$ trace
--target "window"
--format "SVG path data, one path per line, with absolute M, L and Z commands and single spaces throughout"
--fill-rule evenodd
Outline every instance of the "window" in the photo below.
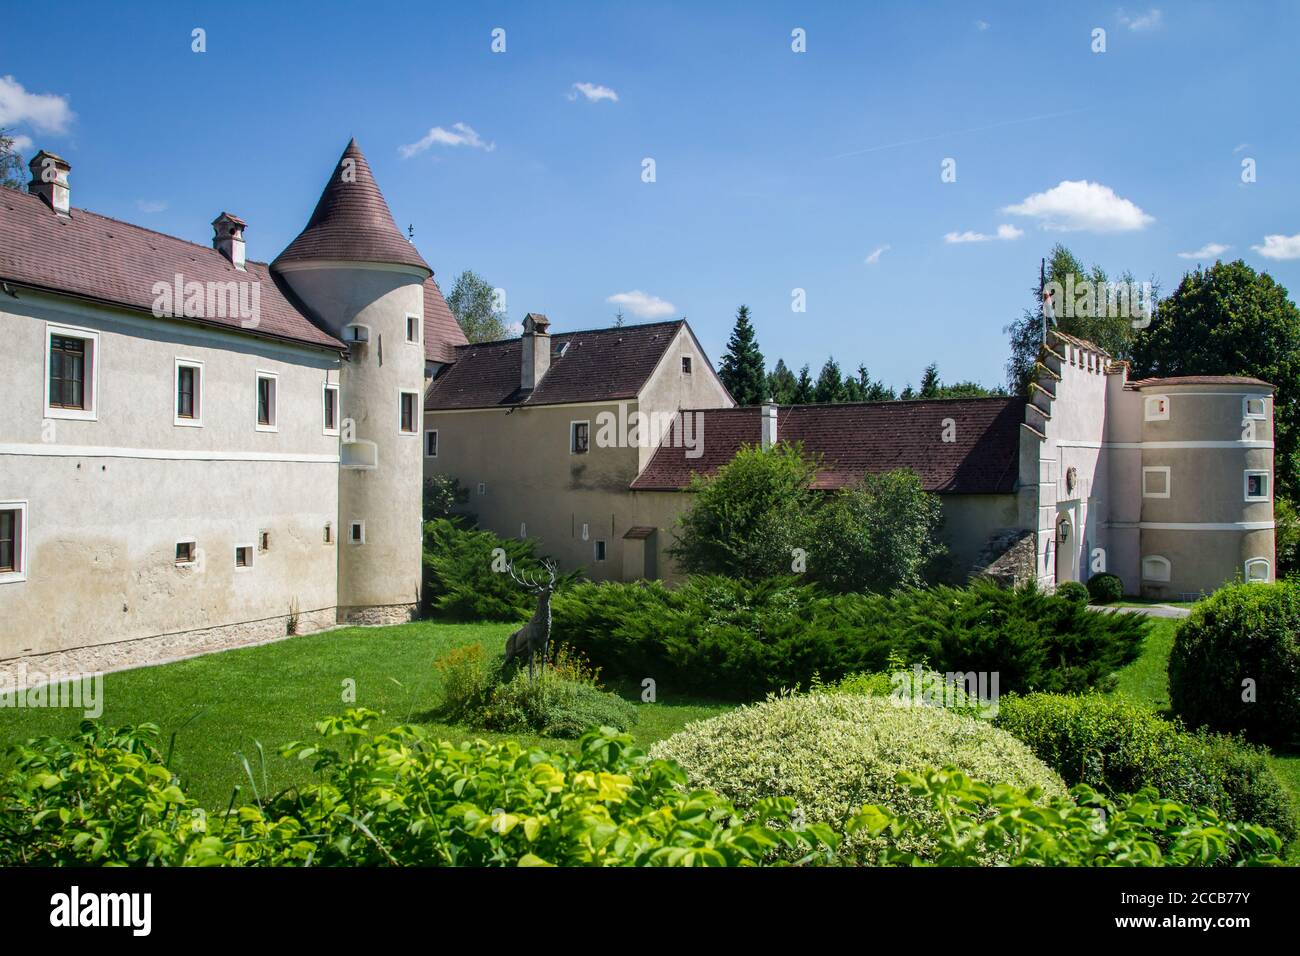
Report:
M 606 542 L 603 540 L 597 540 L 594 544 L 594 554 L 596 562 L 602 562 L 606 560 Z
M 277 398 L 277 382 L 278 376 L 273 373 L 263 372 L 257 372 L 257 429 L 263 431 L 278 431 L 276 402 Z
M 340 453 L 340 467 L 344 469 L 359 470 L 372 470 L 378 467 L 378 447 L 376 442 L 360 439 L 350 442 L 344 441 L 341 446 Z
M 370 330 L 369 326 L 358 323 L 348 324 L 344 329 L 344 341 L 351 343 L 365 343 L 369 341 L 370 337 Z
M 1249 470 L 1244 473 L 1244 501 L 1255 501 L 1262 502 L 1270 500 L 1270 473 L 1262 470 Z
M 235 566 L 237 570 L 253 568 L 253 545 L 237 545 L 235 551 Z
M 425 451 L 426 457 L 433 458 L 438 457 L 438 430 L 427 430 L 425 434 L 426 440 L 426 447 Z
M 1168 420 L 1170 416 L 1169 411 L 1169 401 L 1168 396 L 1148 396 L 1145 400 L 1145 421 Z
M 178 426 L 202 426 L 202 398 L 203 366 L 202 362 L 177 358 L 175 363 L 176 381 L 176 391 L 174 415 L 174 424 Z
M 683 374 L 692 374 L 692 358 L 689 356 L 681 356 L 681 366 Z
M 420 336 L 420 320 L 418 316 L 410 314 L 406 314 L 406 341 L 409 343 L 418 343 Z
M 1146 467 L 1142 468 L 1143 492 L 1143 498 L 1162 498 L 1166 499 L 1170 497 L 1170 466 L 1158 466 L 1156 467 Z
M 258 542 L 258 550 L 262 552 L 268 552 L 270 545 L 270 532 L 266 530 L 259 531 Z
M 519 534 L 519 539 L 527 539 L 527 527 L 526 522 L 521 522 Z
M 197 548 L 195 540 L 185 540 L 176 542 L 175 549 L 175 566 L 186 566 L 195 564 L 197 559 Z
M 54 418 L 93 420 L 97 417 L 97 373 L 99 336 L 97 332 L 70 327 L 47 325 L 45 417 Z
M 1171 579 L 1171 565 L 1168 559 L 1162 556 L 1149 556 L 1142 559 L 1142 576 L 1143 580 L 1161 583 L 1168 583 Z
M 27 501 L 0 501 L 0 583 L 7 583 L 25 581 L 27 575 L 26 558 L 26 523 Z
M 323 531 L 323 543 L 327 544 L 331 544 L 333 540 L 332 531 L 332 522 L 326 522 Z
M 419 430 L 419 419 L 418 408 L 419 392 L 400 392 L 400 420 L 399 424 L 400 432 L 404 434 L 417 434 Z
M 1267 418 L 1267 406 L 1265 397 L 1248 397 L 1243 398 L 1243 417 L 1249 419 L 1263 420 Z
M 589 421 L 573 421 L 571 425 L 571 444 L 570 448 L 571 454 L 586 454 L 589 449 Z
M 1267 583 L 1270 579 L 1270 563 L 1268 559 L 1260 557 L 1247 560 L 1244 566 L 1244 573 L 1245 581 L 1249 583 Z
M 354 521 L 350 523 L 348 539 L 351 544 L 358 545 L 365 543 L 365 527 L 363 521 Z
M 482 496 L 486 495 L 487 491 L 487 487 L 485 482 L 479 482 L 477 488 L 478 495 Z
M 327 383 L 323 387 L 323 434 L 328 435 L 339 435 L 339 385 Z

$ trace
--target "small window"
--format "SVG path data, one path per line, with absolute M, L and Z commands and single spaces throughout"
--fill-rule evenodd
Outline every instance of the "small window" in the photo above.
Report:
M 1267 417 L 1267 405 L 1265 397 L 1248 397 L 1243 398 L 1243 417 L 1248 419 L 1265 420 Z
M 427 430 L 425 434 L 426 440 L 426 448 L 425 453 L 428 458 L 438 458 L 438 430 Z
M 258 372 L 256 381 L 257 385 L 256 399 L 257 403 L 257 429 L 264 431 L 273 431 L 278 430 L 277 421 L 277 377 L 274 373 Z
M 606 560 L 606 542 L 603 540 L 597 540 L 594 544 L 594 554 L 596 562 L 602 562 Z
M 419 421 L 418 406 L 419 394 L 415 392 L 400 392 L 400 431 L 404 434 L 417 434 L 419 429 Z
M 1171 562 L 1163 556 L 1149 556 L 1142 559 L 1142 576 L 1144 580 L 1160 583 L 1168 583 L 1171 579 Z
M 0 584 L 26 580 L 26 525 L 27 503 L 23 501 L 0 501 Z
M 692 374 L 692 358 L 689 356 L 681 356 L 681 366 L 683 374 Z
M 262 552 L 269 552 L 271 537 L 269 531 L 264 530 L 259 532 L 258 541 L 258 550 Z
M 1148 396 L 1145 400 L 1145 421 L 1169 420 L 1169 401 L 1168 396 L 1160 396 Z
M 326 522 L 323 529 L 323 543 L 327 544 L 331 544 L 333 541 L 332 526 L 332 522 Z
M 202 426 L 202 401 L 203 363 L 191 360 L 177 359 L 175 364 L 176 376 L 176 387 L 174 424 L 180 426 Z
M 419 317 L 411 314 L 407 314 L 406 319 L 406 341 L 409 343 L 418 343 L 420 334 L 420 322 Z
M 363 521 L 352 521 L 349 527 L 349 534 L 348 539 L 351 544 L 358 545 L 365 543 L 365 526 Z
M 571 425 L 571 454 L 586 454 L 589 449 L 589 421 L 573 421 Z
M 253 545 L 238 545 L 235 550 L 235 565 L 236 569 L 250 569 L 253 565 Z
M 96 416 L 98 349 L 99 333 L 86 330 L 52 325 L 47 327 L 45 417 L 94 420 Z
M 175 564 L 178 566 L 184 566 L 196 564 L 197 554 L 197 549 L 196 542 L 192 540 L 187 540 L 183 541 L 178 541 L 175 546 Z
M 1143 485 L 1143 498 L 1160 498 L 1164 499 L 1170 497 L 1170 467 L 1166 466 L 1144 467 L 1142 471 Z
M 1245 500 L 1261 502 L 1269 501 L 1271 497 L 1270 488 L 1271 483 L 1269 472 L 1260 470 L 1246 471 L 1244 476 L 1245 484 Z
M 339 385 L 326 383 L 323 388 L 323 432 L 327 435 L 339 435 Z
M 344 441 L 340 449 L 340 468 L 354 470 L 372 470 L 378 467 L 378 446 L 375 442 L 362 439 L 358 439 L 352 442 Z
M 1268 559 L 1260 557 L 1247 560 L 1244 565 L 1245 581 L 1249 583 L 1268 583 L 1270 579 L 1270 563 Z
M 519 534 L 519 539 L 527 539 L 527 527 L 526 522 L 521 522 Z
M 487 491 L 487 486 L 485 482 L 479 482 L 477 487 L 477 491 L 478 495 L 482 496 L 486 495 Z

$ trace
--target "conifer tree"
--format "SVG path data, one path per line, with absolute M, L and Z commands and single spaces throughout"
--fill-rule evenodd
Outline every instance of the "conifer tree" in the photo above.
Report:
M 738 310 L 734 327 L 719 372 L 719 377 L 738 404 L 743 406 L 760 404 L 767 399 L 767 381 L 764 360 L 758 344 L 747 306 L 741 305 Z

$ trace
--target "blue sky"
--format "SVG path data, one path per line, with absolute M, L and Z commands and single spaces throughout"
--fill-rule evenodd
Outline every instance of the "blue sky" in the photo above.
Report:
M 1299 4 L 1242 2 L 1141 4 L 813 3 L 244 4 L 230 3 L 64 3 L 46 22 L 30 9 L 0 40 L 0 123 L 72 162 L 73 204 L 204 243 L 223 208 L 248 220 L 249 257 L 269 262 L 301 229 L 349 136 L 358 137 L 400 226 L 414 224 L 416 243 L 445 287 L 466 267 L 505 289 L 511 318 L 545 311 L 556 331 L 609 325 L 621 299 L 628 320 L 686 315 L 716 362 L 740 302 L 750 306 L 766 358 L 818 369 L 828 354 L 901 388 L 935 360 L 945 380 L 1002 381 L 1006 324 L 1028 304 L 1040 257 L 1061 240 L 1086 262 L 1159 279 L 1165 292 L 1215 244 L 1272 274 L 1294 293 L 1300 286 Z M 806 290 L 807 312 L 791 311 L 793 289 Z M 192 52 L 193 28 L 206 30 L 206 53 Z M 1242 183 L 1242 159 L 1254 160 L 1257 181 Z M 491 51 L 493 29 L 505 29 L 505 53 Z M 794 29 L 806 30 L 806 53 L 792 51 Z M 956 181 L 941 181 L 943 160 L 955 159 Z M 654 159 L 656 182 L 642 182 L 643 159 Z M 1095 28 L 1105 29 L 1105 53 L 1093 53 Z

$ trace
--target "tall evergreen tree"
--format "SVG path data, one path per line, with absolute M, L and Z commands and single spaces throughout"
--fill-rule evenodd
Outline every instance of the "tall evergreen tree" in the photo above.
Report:
M 776 366 L 768 376 L 767 382 L 768 396 L 780 405 L 793 405 L 798 383 L 794 373 L 787 367 L 782 359 L 778 359 Z
M 925 399 L 938 397 L 941 387 L 941 382 L 938 372 L 936 363 L 931 363 L 923 371 L 919 393 L 920 398 Z
M 800 370 L 791 404 L 800 405 L 810 404 L 813 400 L 813 384 L 810 374 L 809 366 L 805 364 Z
M 719 371 L 720 378 L 738 404 L 743 406 L 761 404 L 767 397 L 765 363 L 757 342 L 748 307 L 742 304 L 738 310 L 735 323 Z
M 830 356 L 820 372 L 813 390 L 813 402 L 821 404 L 835 403 L 844 401 L 843 381 L 838 363 Z

